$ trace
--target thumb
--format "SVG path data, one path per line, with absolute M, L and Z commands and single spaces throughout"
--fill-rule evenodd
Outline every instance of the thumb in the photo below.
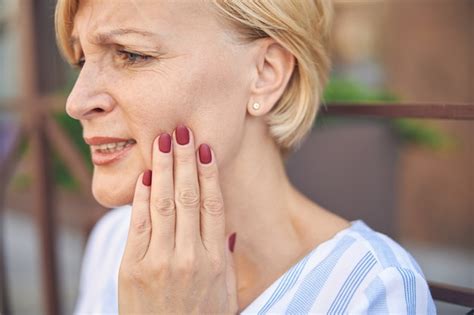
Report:
M 232 314 L 236 314 L 239 309 L 238 305 L 237 290 L 236 274 L 234 261 L 233 254 L 236 238 L 236 233 L 232 233 L 228 238 L 228 244 L 226 252 L 226 277 L 227 293 L 229 304 L 230 310 L 233 310 Z

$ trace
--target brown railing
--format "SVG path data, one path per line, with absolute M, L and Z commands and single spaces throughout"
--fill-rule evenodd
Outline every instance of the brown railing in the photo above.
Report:
M 373 117 L 398 118 L 440 119 L 469 120 L 474 120 L 474 106 L 465 104 L 424 104 L 420 103 L 416 104 L 378 103 L 363 104 L 347 103 L 335 103 L 330 106 L 323 105 L 321 108 L 321 113 L 329 115 L 368 116 Z

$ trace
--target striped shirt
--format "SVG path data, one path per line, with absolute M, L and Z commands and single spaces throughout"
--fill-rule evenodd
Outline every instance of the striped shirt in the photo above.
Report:
M 412 256 L 397 243 L 386 235 L 373 230 L 361 220 L 351 221 L 350 227 L 340 231 L 332 238 L 320 244 L 283 274 L 242 311 L 241 314 L 419 314 L 436 314 L 436 310 L 422 270 Z M 118 314 L 118 273 L 127 238 L 131 211 L 131 206 L 127 205 L 112 210 L 103 216 L 94 227 L 87 243 L 82 265 L 78 300 L 75 307 L 75 314 Z

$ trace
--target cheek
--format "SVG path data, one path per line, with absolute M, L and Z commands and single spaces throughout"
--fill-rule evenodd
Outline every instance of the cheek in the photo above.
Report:
M 204 142 L 220 148 L 223 144 L 232 142 L 225 139 L 233 138 L 232 134 L 239 130 L 238 126 L 245 114 L 242 110 L 241 92 L 231 71 L 222 71 L 226 66 L 221 63 L 217 63 L 200 58 L 187 60 L 180 59 L 172 60 L 157 66 L 156 71 L 145 71 L 135 74 L 131 77 L 115 81 L 117 99 L 123 119 L 132 135 L 138 142 L 138 147 L 145 163 L 143 167 L 151 167 L 152 142 L 160 134 L 166 132 L 172 134 L 178 124 L 184 124 L 193 130 L 197 145 Z
M 199 67 L 193 74 L 188 82 L 187 89 L 189 92 L 189 107 L 192 104 L 198 104 L 192 115 L 192 122 L 196 135 L 197 144 L 203 143 L 207 143 L 211 145 L 218 159 L 219 166 L 221 169 L 227 166 L 240 148 L 240 142 L 243 136 L 246 113 L 246 106 L 248 99 L 248 90 L 245 85 L 246 81 L 243 77 L 243 71 L 234 65 L 230 61 L 214 58 L 214 60 L 204 60 L 196 64 L 205 64 L 205 67 Z
M 145 141 L 146 146 L 142 148 L 145 160 L 151 160 L 151 144 L 156 136 L 163 132 L 171 133 L 178 124 L 184 124 L 193 130 L 196 142 L 196 149 L 202 142 L 211 145 L 217 156 L 220 167 L 224 167 L 236 153 L 240 146 L 240 141 L 242 137 L 248 97 L 243 71 L 235 63 L 222 59 L 209 57 L 205 58 L 200 57 L 207 54 L 196 54 L 186 62 L 176 61 L 176 66 L 171 65 L 165 67 L 152 79 L 146 81 L 152 82 L 148 88 L 149 93 L 141 96 L 142 101 L 136 108 L 142 108 L 132 116 L 141 118 L 135 120 L 133 124 L 140 127 L 141 131 L 137 131 Z

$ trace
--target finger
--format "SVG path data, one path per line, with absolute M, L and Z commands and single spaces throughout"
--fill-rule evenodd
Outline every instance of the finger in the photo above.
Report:
M 204 247 L 209 251 L 223 257 L 225 248 L 222 244 L 225 244 L 225 227 L 224 204 L 220 187 L 218 169 L 216 160 L 212 150 L 207 144 L 201 144 L 197 151 L 199 182 L 201 198 L 201 207 L 200 211 L 201 219 L 201 237 Z
M 175 244 L 175 231 L 176 215 L 174 195 L 173 172 L 173 161 L 171 143 L 171 136 L 167 133 L 163 133 L 154 141 L 153 148 L 153 160 L 152 164 L 153 174 L 153 179 L 151 188 L 150 207 L 151 220 L 152 224 L 151 249 L 152 251 L 156 250 L 162 254 L 170 253 L 173 249 Z
M 138 177 L 136 184 L 132 207 L 131 217 L 127 241 L 124 254 L 124 258 L 133 261 L 139 261 L 143 259 L 147 251 L 150 240 L 151 232 L 151 221 L 149 211 L 150 186 L 149 184 L 151 180 L 151 171 L 147 170 Z
M 194 142 L 192 131 L 184 126 L 178 126 L 173 133 L 174 167 L 174 181 L 176 212 L 176 251 L 186 249 L 200 241 L 200 225 L 199 221 L 200 195 L 197 176 Z

